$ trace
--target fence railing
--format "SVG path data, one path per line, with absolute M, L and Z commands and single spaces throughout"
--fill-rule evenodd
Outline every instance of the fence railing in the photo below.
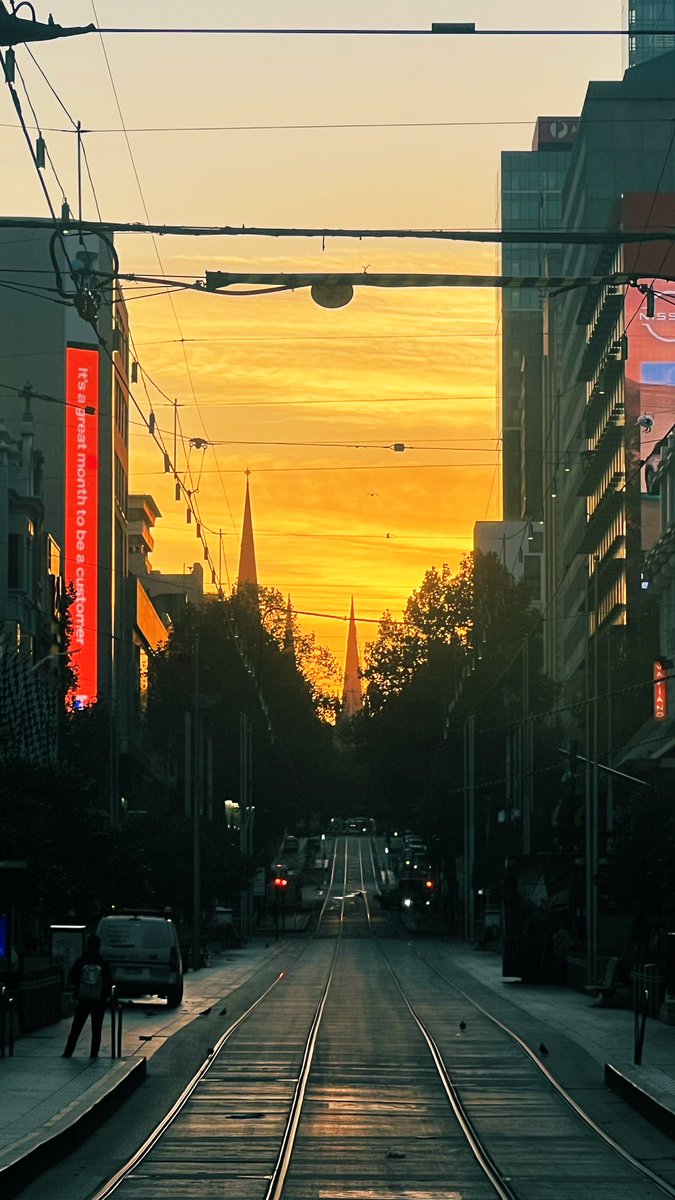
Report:
M 123 1017 L 123 1008 L 118 998 L 116 986 L 113 986 L 111 993 L 110 1005 L 111 1021 L 111 1058 L 122 1058 Z

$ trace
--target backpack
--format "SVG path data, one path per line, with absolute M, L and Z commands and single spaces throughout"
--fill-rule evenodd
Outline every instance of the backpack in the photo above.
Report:
M 101 966 L 96 963 L 84 963 L 82 969 L 78 986 L 78 1000 L 94 1001 L 103 999 L 103 974 Z

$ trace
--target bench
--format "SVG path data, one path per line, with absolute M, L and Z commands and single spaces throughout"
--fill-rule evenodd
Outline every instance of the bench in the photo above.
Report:
M 585 986 L 585 992 L 598 998 L 600 1004 L 604 1004 L 612 997 L 618 993 L 628 994 L 628 987 L 618 978 L 621 961 L 620 957 L 610 957 L 607 963 L 602 982 Z

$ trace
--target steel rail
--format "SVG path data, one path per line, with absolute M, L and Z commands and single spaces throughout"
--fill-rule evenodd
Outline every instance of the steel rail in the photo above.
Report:
M 283 970 L 274 981 L 257 999 L 221 1036 L 216 1043 L 211 1054 L 199 1067 L 169 1110 L 142 1144 L 114 1175 L 110 1178 L 91 1196 L 89 1200 L 105 1200 L 115 1192 L 134 1169 L 145 1159 L 183 1110 L 196 1089 L 215 1061 L 228 1041 L 244 1022 L 255 1012 L 287 975 L 287 970 Z M 330 881 L 322 911 L 322 915 L 328 901 L 333 883 L 337 857 L 336 848 L 337 838 L 333 847 L 333 858 Z M 310 939 L 296 956 L 291 965 L 295 964 L 305 953 L 314 936 Z M 331 976 L 334 964 L 334 959 L 331 968 Z
M 411 1016 L 426 1042 L 451 1108 L 474 1158 L 501 1200 L 519 1200 L 518 1195 L 504 1178 L 475 1129 L 471 1120 L 466 1112 L 436 1043 L 431 1033 L 416 1011 L 404 987 L 398 978 L 381 945 L 378 940 L 378 945 L 385 965 Z
M 339 928 L 328 976 L 307 1037 L 300 1070 L 280 1148 L 279 1154 L 265 1195 L 264 1200 L 281 1200 L 286 1177 L 289 1169 L 296 1139 L 319 1031 L 332 982 L 343 933 L 348 853 L 346 838 L 345 846 L 342 899 Z M 334 853 L 334 864 L 337 857 Z
M 246 1011 L 221 1035 L 208 1058 L 203 1062 L 172 1106 L 145 1141 L 134 1154 L 99 1190 L 92 1194 L 89 1200 L 104 1200 L 115 1192 L 124 1180 L 147 1156 L 162 1136 L 176 1119 L 230 1038 L 236 1031 L 268 997 L 286 976 L 287 972 L 283 971 Z
M 406 993 L 385 957 L 385 961 L 409 1011 L 426 1042 L 452 1109 L 468 1144 L 476 1160 L 501 1200 L 518 1200 L 518 1195 L 505 1180 L 475 1129 L 463 1106 L 458 1093 L 451 1079 L 434 1038 L 415 1010 Z
M 673 1200 L 675 1200 L 675 1187 L 654 1172 L 612 1138 L 573 1098 L 554 1077 L 523 1038 L 493 1014 L 450 979 L 436 966 L 425 957 L 420 950 L 413 950 L 431 970 L 466 1001 L 515 1041 L 518 1045 L 544 1076 L 558 1094 L 584 1123 L 595 1134 L 628 1165 L 632 1167 Z M 406 943 L 413 949 L 411 943 Z

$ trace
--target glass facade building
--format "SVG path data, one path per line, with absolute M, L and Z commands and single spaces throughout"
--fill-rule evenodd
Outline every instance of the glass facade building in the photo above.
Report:
M 503 515 L 506 520 L 540 516 L 542 509 L 542 385 L 543 307 L 541 292 L 536 288 L 505 288 L 502 292 L 501 384 L 503 456 Z M 551 229 L 560 227 L 562 215 L 562 188 L 576 131 L 576 120 L 571 118 L 538 118 L 532 151 L 502 151 L 500 198 L 502 231 Z M 544 274 L 544 262 L 551 245 L 507 243 L 502 248 L 502 273 L 515 276 L 538 276 Z
M 659 32 L 665 30 L 675 30 L 675 0 L 630 0 L 623 5 L 624 25 L 629 30 L 628 45 L 628 65 L 631 67 L 669 51 L 675 49 L 675 34 Z M 644 36 L 634 36 L 633 30 L 644 30 L 655 31 Z

